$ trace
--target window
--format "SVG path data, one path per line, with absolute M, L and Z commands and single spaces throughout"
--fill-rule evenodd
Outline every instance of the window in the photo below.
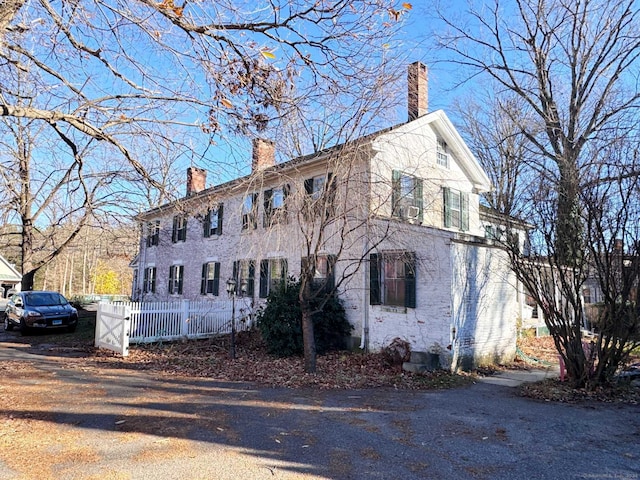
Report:
M 325 218 L 333 214 L 336 187 L 335 180 L 331 172 L 326 175 L 322 175 L 306 179 L 304 182 L 306 196 L 305 201 L 304 211 L 306 218 L 313 218 L 320 215 L 324 212 Z
M 187 226 L 187 217 L 183 215 L 173 216 L 172 243 L 183 242 L 186 240 Z
M 469 197 L 468 193 L 461 192 L 450 188 L 443 188 L 444 198 L 444 224 L 445 228 L 454 228 L 463 231 L 467 231 L 469 228 Z
M 156 289 L 156 267 L 149 267 L 144 270 L 143 293 L 155 293 Z
M 313 282 L 312 287 L 314 291 L 325 292 L 330 292 L 335 287 L 335 274 L 334 270 L 336 261 L 336 255 L 318 255 L 313 269 Z M 301 260 L 301 270 L 304 271 L 308 265 L 310 257 L 303 257 Z
M 287 217 L 286 204 L 286 200 L 289 194 L 289 186 L 285 184 L 285 186 L 273 189 L 267 190 L 264 193 L 264 207 L 263 226 L 266 228 L 274 224 L 281 223 L 286 223 Z
M 220 270 L 220 263 L 216 262 L 209 262 L 202 265 L 201 295 L 205 295 L 210 294 L 215 296 L 219 296 Z
M 242 208 L 242 230 L 257 229 L 257 212 L 258 204 L 257 206 L 258 195 L 257 193 L 253 193 L 245 196 L 243 201 Z
M 147 239 L 146 243 L 147 247 L 157 246 L 159 242 L 160 220 L 156 220 L 155 222 L 147 222 Z
M 415 222 L 421 223 L 423 218 L 423 180 L 393 169 L 392 174 L 392 216 Z
M 485 234 L 485 238 L 492 240 L 497 240 L 498 238 L 495 228 L 493 225 L 486 225 L 484 226 Z
M 380 305 L 396 306 L 412 308 L 416 308 L 416 261 L 414 252 L 388 252 L 370 255 L 370 304 L 375 305 Z
M 288 265 L 286 259 L 263 259 L 260 264 L 260 285 L 259 298 L 266 298 L 270 292 L 286 281 Z
M 233 278 L 235 279 L 237 287 L 238 286 L 242 285 L 242 282 L 246 282 L 247 288 L 246 292 L 247 296 L 254 296 L 255 261 L 251 260 L 240 260 L 233 263 Z
M 209 210 L 206 215 L 203 222 L 203 234 L 206 238 L 210 237 L 214 235 L 222 235 L 223 211 L 223 204 L 219 204 L 217 208 Z
M 169 294 L 174 294 L 181 295 L 183 292 L 184 265 L 171 265 L 169 272 L 169 283 L 168 290 Z
M 445 168 L 449 168 L 449 157 L 447 145 L 442 139 L 438 138 L 437 141 L 437 164 Z
M 590 288 L 584 288 L 582 294 L 583 292 L 583 299 L 585 304 L 589 304 L 592 303 L 591 295 L 591 291 Z
M 137 297 L 139 292 L 138 293 L 139 285 L 139 280 L 138 276 L 139 272 L 138 269 L 134 269 L 133 272 L 133 276 L 132 278 L 133 282 L 132 289 L 132 293 L 133 300 L 134 302 Z

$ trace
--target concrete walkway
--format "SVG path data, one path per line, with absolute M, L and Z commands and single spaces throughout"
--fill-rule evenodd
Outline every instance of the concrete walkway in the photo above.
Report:
M 479 382 L 489 384 L 510 387 L 516 387 L 524 383 L 536 382 L 547 379 L 558 378 L 559 376 L 559 370 L 556 366 L 551 368 L 541 369 L 519 370 L 506 370 L 498 372 L 494 375 L 479 378 Z

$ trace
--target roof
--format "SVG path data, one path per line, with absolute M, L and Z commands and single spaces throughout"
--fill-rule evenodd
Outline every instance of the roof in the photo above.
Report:
M 288 161 L 280 163 L 260 171 L 262 175 L 276 174 L 281 171 L 315 163 L 325 159 L 344 149 L 353 148 L 371 142 L 387 133 L 396 132 L 400 133 L 411 128 L 419 128 L 423 125 L 431 125 L 438 133 L 452 150 L 462 169 L 468 177 L 478 193 L 491 191 L 491 182 L 479 163 L 443 110 L 437 110 L 407 122 L 390 127 L 358 138 L 354 140 L 340 144 L 303 156 L 297 157 Z M 140 220 L 156 214 L 186 200 L 194 200 L 233 188 L 250 178 L 251 174 L 200 191 L 190 195 L 138 214 L 136 218 Z
M 22 275 L 15 269 L 13 265 L 8 262 L 5 258 L 0 255 L 0 282 L 19 283 L 22 279 Z

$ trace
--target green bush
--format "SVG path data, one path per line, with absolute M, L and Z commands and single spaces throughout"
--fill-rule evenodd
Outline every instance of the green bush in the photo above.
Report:
M 300 281 L 290 278 L 268 295 L 266 305 L 257 314 L 257 326 L 267 346 L 269 353 L 282 357 L 298 355 L 303 354 L 302 313 L 299 302 Z M 344 349 L 346 345 L 346 339 L 350 334 L 353 328 L 346 318 L 345 310 L 337 296 L 333 295 L 328 300 L 321 311 L 313 315 L 315 341 L 317 353 L 322 354 L 332 350 Z M 319 303 L 318 299 L 311 304 L 314 310 Z

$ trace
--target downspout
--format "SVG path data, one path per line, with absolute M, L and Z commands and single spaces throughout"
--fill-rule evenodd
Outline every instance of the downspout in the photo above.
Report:
M 363 310 L 364 314 L 363 316 L 361 338 L 360 349 L 366 352 L 369 350 L 369 325 L 370 291 L 369 279 L 370 271 L 370 264 L 368 254 L 370 246 L 369 241 L 370 227 L 369 223 L 371 216 L 371 188 L 372 184 L 371 179 L 371 159 L 370 157 L 368 168 L 368 174 L 367 197 L 365 217 L 367 219 L 365 223 L 365 233 L 363 241 L 363 257 L 364 263 L 363 276 Z
M 367 254 L 369 247 L 369 225 L 367 221 L 365 228 L 365 235 L 363 245 L 364 268 L 363 270 L 364 274 L 363 281 L 364 288 L 363 303 L 363 310 L 364 314 L 362 324 L 362 328 L 360 349 L 368 352 L 369 317 L 369 307 L 370 289 L 368 283 L 369 274 L 370 268 L 369 261 L 367 258 Z

